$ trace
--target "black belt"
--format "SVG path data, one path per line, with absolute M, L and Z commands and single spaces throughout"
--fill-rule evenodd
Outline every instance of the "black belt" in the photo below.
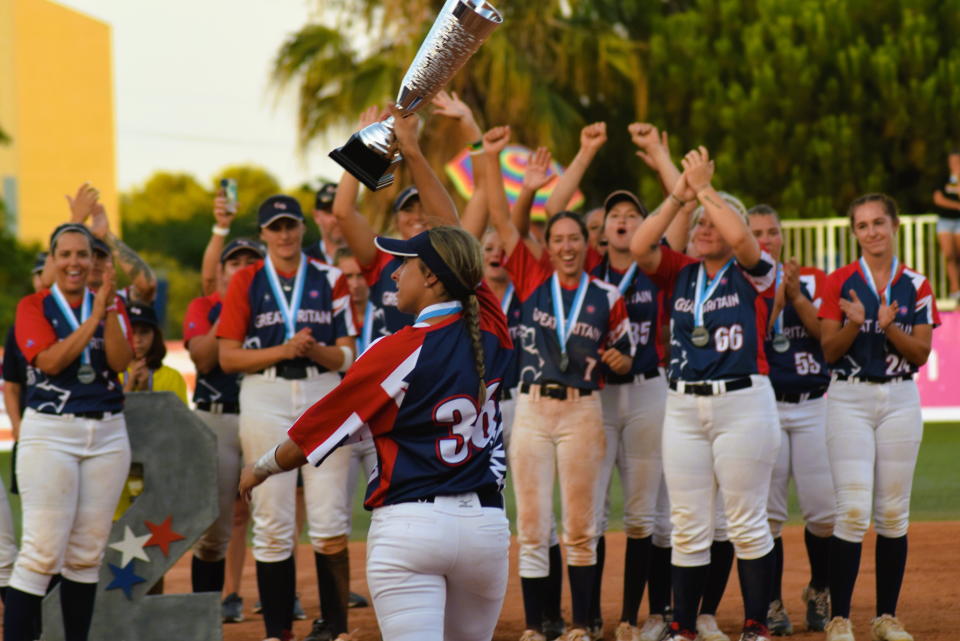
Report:
M 291 380 L 297 380 L 306 379 L 308 376 L 308 367 L 303 365 L 285 364 L 276 364 L 276 365 L 261 371 L 258 373 L 263 373 L 270 369 L 274 370 L 276 377 Z
M 593 389 L 575 388 L 571 388 L 565 385 L 553 382 L 548 382 L 540 384 L 534 384 L 525 382 L 520 384 L 520 394 L 529 394 L 533 388 L 539 389 L 539 396 L 562 400 L 568 400 L 568 389 L 575 389 L 580 397 L 592 395 Z
M 720 394 L 726 392 L 730 392 L 751 387 L 753 384 L 752 379 L 748 376 L 739 378 L 726 380 L 720 380 L 713 383 L 687 383 L 682 381 L 672 380 L 669 381 L 669 386 L 671 390 L 680 391 L 685 394 L 701 396 L 711 396 Z
M 503 509 L 504 505 L 502 494 L 499 490 L 493 489 L 483 489 L 474 491 L 478 495 L 479 502 L 481 507 L 490 508 L 498 508 Z M 416 500 L 415 502 L 434 503 L 437 496 L 445 496 L 443 495 L 431 495 Z
M 779 402 L 792 403 L 799 403 L 808 400 L 818 399 L 824 396 L 827 392 L 827 388 L 823 387 L 810 392 L 802 393 L 775 393 L 776 400 Z
M 225 403 L 205 401 L 197 401 L 195 405 L 196 409 L 213 413 L 222 414 L 239 414 L 239 402 L 225 402 Z
M 835 380 L 841 381 L 865 382 L 870 383 L 881 384 L 908 380 L 912 380 L 914 374 L 906 374 L 888 377 L 861 375 L 849 375 L 836 373 L 834 376 Z
M 660 372 L 659 368 L 653 368 L 653 369 L 637 374 L 626 380 L 622 381 L 606 381 L 610 385 L 616 385 L 627 384 L 640 381 L 641 380 L 647 380 L 657 378 L 660 376 Z
M 117 414 L 120 412 L 89 411 L 85 412 L 70 412 L 60 413 L 43 410 L 37 410 L 38 413 L 57 416 L 69 415 L 75 417 L 98 420 L 102 420 L 106 416 Z

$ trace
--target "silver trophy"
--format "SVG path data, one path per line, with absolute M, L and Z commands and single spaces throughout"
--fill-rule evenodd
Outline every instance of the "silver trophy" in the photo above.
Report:
M 502 16 L 493 6 L 484 0 L 447 0 L 404 77 L 396 102 L 404 117 L 411 116 L 431 99 L 457 72 L 502 22 Z M 328 155 L 370 189 L 376 191 L 391 185 L 394 179 L 391 170 L 401 159 L 396 144 L 392 117 L 366 127 L 352 135 L 345 145 L 333 151 Z

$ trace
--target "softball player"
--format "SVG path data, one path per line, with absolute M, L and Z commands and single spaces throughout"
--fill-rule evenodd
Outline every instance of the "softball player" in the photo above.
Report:
M 59 572 L 64 626 L 67 639 L 87 639 L 100 567 L 115 508 L 130 465 L 130 449 L 123 413 L 123 391 L 116 375 L 131 362 L 130 328 L 122 302 L 116 295 L 111 270 L 95 294 L 85 286 L 92 262 L 92 239 L 85 226 L 67 223 L 56 228 L 49 243 L 56 274 L 53 287 L 25 297 L 18 305 L 16 321 L 17 342 L 29 365 L 26 410 L 21 424 L 17 468 L 23 511 L 21 550 L 14 567 L 4 610 L 4 638 L 8 641 L 32 641 L 33 626 L 52 576 Z
M 379 458 L 378 473 L 370 481 L 365 505 L 373 511 L 367 556 L 367 577 L 384 641 L 488 640 L 493 634 L 507 585 L 509 534 L 501 493 L 506 468 L 497 400 L 510 362 L 511 341 L 498 301 L 484 285 L 474 286 L 482 278 L 482 261 L 478 241 L 460 228 L 438 227 L 407 240 L 377 238 L 378 248 L 405 258 L 396 273 L 398 309 L 416 315 L 416 323 L 372 345 L 333 392 L 309 409 L 289 430 L 289 438 L 266 453 L 255 465 L 244 468 L 240 488 L 244 493 L 272 474 L 309 462 L 322 468 L 336 448 L 355 439 L 374 438 Z
M 933 329 L 940 321 L 930 285 L 924 276 L 900 263 L 895 253 L 899 220 L 895 202 L 884 194 L 869 194 L 854 200 L 848 211 L 854 235 L 862 252 L 861 258 L 829 275 L 820 311 L 823 352 L 833 371 L 827 406 L 827 446 L 836 495 L 836 522 L 831 540 L 829 581 L 832 618 L 826 628 L 828 641 L 854 641 L 850 621 L 850 604 L 859 566 L 863 538 L 870 523 L 871 510 L 875 510 L 876 548 L 877 617 L 871 622 L 874 641 L 913 641 L 895 616 L 906 562 L 910 496 L 914 470 L 923 430 L 918 390 L 913 375 L 929 356 Z
M 217 447 L 219 516 L 195 545 L 191 569 L 193 592 L 222 592 L 225 578 L 225 559 L 232 531 L 236 490 L 241 464 L 241 451 L 239 435 L 239 379 L 237 375 L 225 373 L 219 366 L 216 333 L 229 282 L 236 272 L 264 258 L 264 249 L 259 243 L 245 239 L 235 239 L 221 251 L 218 289 L 210 295 L 196 298 L 189 305 L 185 314 L 183 330 L 184 342 L 197 369 L 197 377 L 194 395 L 195 413 L 217 436 Z
M 670 301 L 671 331 L 670 378 L 663 437 L 664 470 L 671 505 L 673 581 L 675 618 L 670 627 L 670 641 L 695 640 L 697 610 L 709 566 L 717 483 L 722 493 L 729 535 L 735 548 L 746 616 L 740 641 L 768 640 L 770 636 L 765 624 L 772 574 L 773 542 L 766 514 L 767 493 L 780 437 L 772 388 L 766 375 L 768 369 L 762 347 L 767 311 L 760 295 L 774 284 L 775 262 L 758 245 L 739 214 L 727 206 L 710 184 L 714 168 L 704 147 L 688 153 L 683 162 L 684 172 L 657 216 L 646 218 L 630 242 L 636 261 Z M 660 240 L 679 208 L 695 196 L 706 209 L 694 225 L 693 243 L 700 261 L 660 245 Z
M 304 223 L 299 204 L 293 197 L 279 195 L 268 198 L 259 208 L 259 225 L 268 250 L 265 260 L 239 270 L 231 280 L 217 330 L 220 367 L 227 373 L 241 373 L 239 430 L 243 459 L 255 460 L 275 442 L 282 426 L 293 422 L 311 403 L 333 389 L 339 381 L 338 371 L 344 371 L 354 361 L 353 329 L 348 289 L 339 269 L 307 259 L 301 252 Z M 311 543 L 314 549 L 323 619 L 336 635 L 347 632 L 348 557 L 347 542 L 349 527 L 339 508 L 346 500 L 349 448 L 343 448 L 321 469 L 306 466 L 302 472 Z M 253 503 L 253 554 L 256 561 L 259 591 L 268 638 L 281 638 L 289 634 L 295 594 L 294 548 L 296 473 L 278 475 L 256 492 Z
M 828 563 L 829 543 L 834 521 L 834 492 L 826 446 L 826 390 L 829 383 L 829 371 L 820 346 L 820 322 L 816 314 L 822 302 L 826 276 L 820 269 L 804 267 L 789 262 L 778 264 L 776 297 L 765 299 L 771 309 L 772 319 L 764 343 L 781 426 L 781 444 L 772 479 L 768 507 L 768 515 L 775 546 L 775 571 L 772 599 L 768 613 L 768 626 L 774 635 L 792 635 L 793 628 L 781 596 L 783 561 L 782 527 L 788 516 L 787 504 L 789 480 L 793 477 L 805 523 L 804 538 L 811 569 L 810 581 L 803 591 L 808 629 L 822 632 L 829 618 Z M 749 209 L 749 224 L 762 249 L 779 262 L 783 244 L 779 217 L 775 210 L 764 204 Z
M 521 639 L 542 640 L 543 597 L 548 587 L 550 525 L 555 469 L 559 475 L 563 517 L 563 531 L 572 596 L 572 628 L 564 638 L 570 641 L 589 640 L 590 606 L 595 592 L 597 484 L 605 449 L 599 389 L 604 365 L 622 376 L 630 371 L 634 349 L 626 308 L 618 288 L 590 276 L 584 270 L 588 234 L 580 217 L 566 211 L 552 216 L 547 225 L 547 246 L 554 268 L 549 270 L 529 251 L 511 220 L 500 174 L 498 156 L 509 140 L 509 127 L 497 127 L 485 134 L 483 157 L 492 220 L 504 244 L 508 258 L 505 264 L 522 306 L 522 323 L 520 388 L 510 449 L 517 503 L 521 574 L 527 629 Z

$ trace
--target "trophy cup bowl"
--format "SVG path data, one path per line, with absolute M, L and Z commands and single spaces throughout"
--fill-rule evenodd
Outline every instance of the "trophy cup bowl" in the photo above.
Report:
M 403 78 L 396 102 L 404 117 L 409 117 L 426 104 L 457 72 L 502 22 L 502 15 L 485 0 L 447 0 Z M 329 156 L 371 190 L 377 191 L 391 185 L 394 179 L 391 169 L 402 160 L 396 145 L 393 125 L 395 120 L 391 117 L 383 121 L 372 124 L 353 134 L 345 145 L 330 152 Z

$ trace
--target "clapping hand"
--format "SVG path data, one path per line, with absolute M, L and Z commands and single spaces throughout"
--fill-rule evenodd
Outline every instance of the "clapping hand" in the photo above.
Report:
M 689 188 L 696 194 L 709 187 L 714 173 L 715 166 L 713 161 L 709 157 L 708 151 L 704 146 L 700 146 L 699 148 L 689 151 L 682 161 L 682 165 L 684 170 L 683 175 Z
M 303 328 L 297 332 L 294 336 L 285 343 L 285 347 L 287 347 L 288 359 L 300 358 L 307 357 L 309 353 L 318 342 L 312 337 L 311 328 Z
M 535 192 L 542 188 L 554 178 L 550 171 L 551 155 L 550 151 L 545 147 L 540 147 L 535 151 L 531 152 L 528 157 L 528 160 L 522 183 L 522 187 L 532 192 Z
M 98 190 L 88 183 L 83 183 L 72 198 L 68 195 L 65 196 L 68 202 L 71 211 L 70 222 L 80 224 L 84 223 L 93 213 L 98 203 L 99 194 Z
M 90 232 L 96 237 L 101 240 L 105 240 L 110 233 L 109 221 L 104 206 L 99 202 L 95 204 L 90 222 Z
M 856 292 L 854 289 L 849 289 L 850 301 L 841 297 L 839 303 L 841 310 L 845 315 L 848 321 L 857 325 L 862 325 L 865 321 L 865 309 Z
M 785 261 L 782 265 L 783 269 L 783 277 L 782 284 L 785 289 L 785 299 L 792 301 L 796 300 L 798 296 L 802 295 L 799 278 L 800 270 L 799 264 L 793 259 Z
M 880 296 L 880 306 L 878 310 L 878 324 L 880 329 L 884 331 L 895 321 L 899 308 L 898 302 L 895 299 L 889 306 L 886 302 L 886 297 L 885 293 Z

